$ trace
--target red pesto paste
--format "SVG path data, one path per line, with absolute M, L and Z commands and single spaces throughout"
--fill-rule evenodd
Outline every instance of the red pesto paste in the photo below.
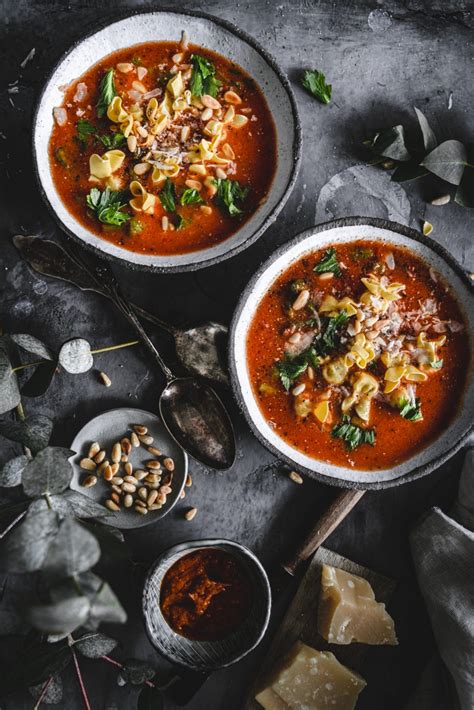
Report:
M 170 42 L 159 42 L 137 45 L 111 54 L 90 69 L 67 88 L 62 106 L 67 110 L 68 121 L 64 126 L 54 125 L 50 141 L 50 163 L 54 182 L 64 204 L 74 217 L 88 229 L 103 238 L 133 252 L 163 255 L 186 253 L 211 247 L 227 239 L 249 219 L 269 192 L 276 166 L 276 133 L 274 123 L 265 99 L 256 82 L 237 65 L 215 52 L 191 44 L 185 52 L 179 44 Z M 172 57 L 179 52 L 183 54 L 182 62 L 190 67 L 191 55 L 196 53 L 212 62 L 216 69 L 216 76 L 222 83 L 216 98 L 227 108 L 223 95 L 227 90 L 234 90 L 243 101 L 235 107 L 236 112 L 244 112 L 250 121 L 242 128 L 227 127 L 222 144 L 229 143 L 235 155 L 228 176 L 250 191 L 241 206 L 243 211 L 241 215 L 232 217 L 202 190 L 201 195 L 212 211 L 208 215 L 197 205 L 178 206 L 185 226 L 179 229 L 173 229 L 177 216 L 167 212 L 158 199 L 153 215 L 140 213 L 135 216 L 139 219 L 141 231 L 135 234 L 130 228 L 130 223 L 117 227 L 101 224 L 86 205 L 86 197 L 93 186 L 90 181 L 89 158 L 92 153 L 104 154 L 107 149 L 91 140 L 85 150 L 77 140 L 77 122 L 85 119 L 95 125 L 99 134 L 111 134 L 111 129 L 118 130 L 107 117 L 97 118 L 95 107 L 98 99 L 100 82 L 106 71 L 120 63 L 134 63 L 146 68 L 147 72 L 141 82 L 149 92 L 159 86 L 164 88 L 171 75 L 169 71 L 174 65 Z M 154 187 L 150 181 L 150 174 L 134 178 L 131 168 L 131 158 L 126 143 L 118 147 L 128 155 L 117 176 L 123 177 L 124 187 L 133 179 L 139 179 L 149 192 L 157 195 L 163 186 Z M 122 97 L 126 110 L 133 102 L 127 93 L 137 79 L 136 70 L 126 73 L 114 70 L 115 91 Z M 202 138 L 211 139 L 202 133 L 204 122 L 200 122 L 200 112 L 194 109 L 194 120 L 190 111 L 183 112 L 173 123 L 184 125 L 193 120 L 198 124 L 186 145 L 181 143 L 179 148 L 186 150 Z M 190 178 L 201 178 L 183 168 L 173 180 L 178 196 L 185 187 L 184 182 Z M 87 88 L 87 97 L 81 102 L 74 101 L 77 85 L 82 82 Z M 162 216 L 169 216 L 171 226 L 165 232 L 162 228 Z M 208 175 L 214 176 L 215 168 L 209 167 Z
M 263 414 L 278 435 L 294 448 L 314 458 L 333 464 L 369 470 L 385 469 L 407 459 L 424 447 L 447 428 L 461 403 L 470 360 L 468 337 L 460 308 L 443 280 L 423 261 L 406 249 L 389 247 L 373 242 L 362 241 L 355 243 L 335 246 L 337 258 L 345 266 L 340 277 L 323 280 L 312 270 L 327 250 L 317 251 L 295 263 L 274 282 L 259 304 L 248 332 L 247 349 L 247 362 L 255 396 Z M 423 420 L 414 422 L 405 419 L 381 397 L 372 402 L 370 425 L 376 433 L 375 445 L 364 444 L 349 452 L 343 441 L 332 436 L 332 428 L 341 421 L 341 396 L 334 387 L 329 421 L 322 424 L 312 415 L 303 418 L 296 415 L 293 395 L 285 391 L 275 371 L 275 363 L 284 359 L 284 347 L 288 340 L 289 306 L 296 296 L 289 296 L 289 283 L 296 279 L 305 279 L 317 303 L 328 293 L 339 299 L 349 296 L 357 301 L 364 289 L 360 279 L 378 264 L 384 265 L 388 252 L 393 253 L 395 268 L 384 272 L 392 282 L 400 282 L 406 285 L 400 305 L 401 312 L 419 311 L 421 303 L 430 298 L 436 302 L 438 320 L 461 323 L 465 327 L 454 333 L 446 326 L 446 341 L 437 354 L 443 360 L 442 369 L 430 372 L 427 381 L 416 383 L 416 396 L 422 403 Z M 297 382 L 304 382 L 308 391 L 316 398 L 328 385 L 321 375 L 320 369 L 316 369 L 313 382 L 304 375 Z M 383 392 L 384 365 L 379 361 L 367 369 L 379 378 Z M 270 383 L 274 393 L 261 393 L 261 383 Z M 429 339 L 440 338 L 440 331 L 427 330 Z M 357 259 L 355 254 L 373 253 L 373 259 Z
M 203 548 L 182 557 L 172 565 L 163 579 L 160 595 L 160 608 L 166 620 L 173 630 L 189 639 L 204 641 L 214 641 L 222 639 L 236 629 L 248 617 L 253 601 L 253 594 L 249 577 L 236 558 L 222 550 Z

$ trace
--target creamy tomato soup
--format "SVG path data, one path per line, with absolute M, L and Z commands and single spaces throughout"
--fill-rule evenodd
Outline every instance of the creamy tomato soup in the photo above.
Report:
M 185 253 L 208 248 L 225 240 L 254 213 L 269 191 L 276 165 L 276 132 L 267 104 L 255 81 L 239 67 L 220 55 L 196 45 L 183 46 L 169 41 L 137 45 L 108 56 L 67 88 L 63 104 L 54 110 L 55 125 L 50 140 L 50 161 L 55 185 L 64 203 L 75 218 L 91 231 L 116 244 L 135 252 L 164 255 Z
M 408 250 L 368 241 L 361 241 L 319 251 L 298 261 L 275 282 L 260 302 L 249 331 L 247 345 L 248 366 L 255 396 L 265 417 L 278 434 L 292 446 L 310 456 L 330 463 L 371 470 L 387 468 L 412 456 L 448 426 L 460 402 L 469 365 L 469 346 L 463 317 L 457 304 L 443 280 L 429 266 Z

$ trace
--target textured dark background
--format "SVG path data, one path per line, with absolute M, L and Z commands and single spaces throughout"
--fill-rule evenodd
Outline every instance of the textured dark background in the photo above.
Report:
M 282 0 L 278 2 L 210 0 L 204 5 L 189 1 L 186 7 L 204 10 L 235 23 L 261 41 L 276 57 L 293 82 L 303 124 L 304 151 L 299 180 L 281 216 L 255 246 L 224 264 L 189 275 L 149 276 L 114 269 L 127 295 L 174 324 L 212 319 L 228 323 L 240 293 L 255 268 L 273 249 L 316 221 L 351 214 L 387 216 L 418 226 L 424 216 L 434 224 L 433 236 L 449 247 L 467 270 L 473 271 L 473 214 L 453 204 L 438 209 L 425 203 L 439 193 L 439 186 L 426 182 L 408 186 L 409 204 L 403 192 L 391 193 L 384 173 L 373 168 L 344 174 L 324 189 L 316 211 L 319 192 L 336 173 L 365 162 L 361 142 L 378 129 L 403 121 L 414 125 L 413 104 L 425 110 L 440 138 L 473 139 L 473 100 L 472 63 L 474 15 L 472 3 L 445 0 L 392 2 Z M 111 305 L 99 297 L 31 273 L 19 259 L 10 241 L 13 233 L 39 234 L 64 240 L 41 201 L 32 168 L 30 145 L 32 110 L 44 80 L 65 49 L 99 21 L 112 20 L 129 8 L 160 7 L 160 3 L 125 2 L 2 0 L 1 11 L 0 67 L 1 71 L 0 268 L 2 327 L 13 332 L 32 332 L 56 347 L 70 336 L 85 336 L 96 348 L 130 339 L 130 331 Z M 126 535 L 134 562 L 148 565 L 164 547 L 189 538 L 221 536 L 237 539 L 257 552 L 270 573 L 336 492 L 309 480 L 300 487 L 291 483 L 274 460 L 253 438 L 226 392 L 238 435 L 238 459 L 232 470 L 219 475 L 191 462 L 195 483 L 186 500 L 159 524 Z M 414 484 L 367 495 L 331 538 L 328 546 L 399 581 L 391 608 L 398 624 L 399 648 L 369 650 L 366 676 L 368 683 L 358 706 L 362 709 L 401 710 L 435 646 L 413 574 L 408 545 L 409 526 L 433 503 L 447 508 L 454 497 L 461 459 L 460 454 L 436 473 Z M 59 376 L 44 398 L 24 401 L 26 410 L 51 415 L 56 421 L 54 443 L 68 445 L 79 428 L 91 417 L 105 409 L 129 404 L 155 410 L 162 377 L 152 370 L 145 352 L 138 348 L 97 356 L 95 365 L 109 374 L 114 385 L 108 390 L 98 383 L 97 369 L 78 377 Z M 123 640 L 116 657 L 137 656 L 167 670 L 146 640 L 140 617 L 140 565 L 110 563 L 112 582 L 129 613 L 128 625 L 113 631 Z M 271 636 L 240 665 L 214 674 L 189 706 L 195 710 L 240 709 L 248 683 Z M 92 660 L 83 664 L 93 708 L 135 708 L 134 692 L 116 686 L 113 668 Z M 322 69 L 333 84 L 333 103 L 322 107 L 297 86 L 300 69 L 311 66 Z M 71 668 L 65 673 L 68 689 L 63 708 L 83 707 Z M 10 699 L 3 706 L 9 710 L 32 707 L 26 694 Z M 285 608 L 292 586 L 275 601 L 274 624 Z M 183 520 L 183 512 L 190 503 L 200 509 L 192 524 Z M 171 359 L 172 347 L 163 335 L 156 332 L 157 341 Z M 1 440 L 2 459 L 12 455 L 15 447 Z M 22 71 L 20 63 L 34 46 L 35 57 Z M 8 84 L 18 80 L 19 93 L 7 93 Z

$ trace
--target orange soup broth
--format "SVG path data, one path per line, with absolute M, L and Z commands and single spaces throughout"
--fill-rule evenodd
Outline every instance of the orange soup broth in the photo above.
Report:
M 230 144 L 235 154 L 235 170 L 230 177 L 250 189 L 245 201 L 243 216 L 232 217 L 203 195 L 213 212 L 209 215 L 204 214 L 196 205 L 179 206 L 179 212 L 187 223 L 184 229 L 164 231 L 161 226 L 162 217 L 169 215 L 158 200 L 153 216 L 139 212 L 139 217 L 144 229 L 138 234 L 131 234 L 126 224 L 120 228 L 101 224 L 86 207 L 86 196 L 92 187 L 89 181 L 89 157 L 94 152 L 104 153 L 107 149 L 96 144 L 82 151 L 76 137 L 76 124 L 79 119 L 88 120 L 99 128 L 98 133 L 110 134 L 111 123 L 107 117 L 98 120 L 95 108 L 98 98 L 98 88 L 104 72 L 120 63 L 137 62 L 149 70 L 142 81 L 148 91 L 155 88 L 160 77 L 172 67 L 174 54 L 183 51 L 179 44 L 172 42 L 151 42 L 117 51 L 95 65 L 66 89 L 63 105 L 69 114 L 66 126 L 54 125 L 49 147 L 51 168 L 55 185 L 66 207 L 85 228 L 111 242 L 134 252 L 163 255 L 180 254 L 209 248 L 227 239 L 249 219 L 266 197 L 270 189 L 276 166 L 276 132 L 273 120 L 265 99 L 255 81 L 238 66 L 215 52 L 191 44 L 184 54 L 183 63 L 190 62 L 191 54 L 198 53 L 216 65 L 216 74 L 223 83 L 225 90 L 231 89 L 238 92 L 250 121 L 241 129 L 228 128 L 226 142 Z M 126 96 L 136 78 L 136 72 L 124 73 L 115 70 L 114 79 L 117 93 L 122 96 L 125 108 L 134 102 Z M 87 97 L 83 103 L 75 103 L 73 99 L 79 81 L 87 85 Z M 184 170 L 173 181 L 179 195 L 184 186 L 184 181 L 191 176 Z M 135 177 L 129 173 L 127 159 L 117 175 L 127 176 L 127 184 Z M 157 194 L 162 187 L 153 188 L 150 178 L 140 180 L 149 191 Z M 58 149 L 62 149 L 67 168 L 55 159 Z M 76 115 L 78 107 L 83 114 Z
M 385 469 L 400 463 L 422 449 L 448 426 L 460 405 L 470 360 L 467 332 L 447 333 L 447 343 L 439 350 L 444 362 L 442 369 L 431 374 L 426 382 L 417 383 L 416 395 L 422 401 L 423 421 L 413 422 L 402 418 L 397 410 L 382 402 L 373 400 L 369 427 L 376 429 L 376 441 L 374 446 L 365 444 L 350 453 L 342 440 L 331 437 L 331 430 L 341 419 L 340 408 L 336 408 L 331 421 L 322 424 L 313 416 L 297 418 L 293 406 L 293 399 L 275 379 L 275 361 L 284 359 L 284 339 L 282 333 L 288 323 L 288 284 L 291 280 L 303 278 L 311 285 L 311 289 L 323 295 L 330 293 L 339 299 L 348 295 L 356 300 L 364 289 L 360 281 L 367 268 L 363 263 L 355 263 L 350 255 L 355 246 L 373 249 L 378 262 L 390 251 L 395 255 L 396 269 L 387 272 L 391 282 L 396 281 L 406 284 L 403 309 L 407 311 L 418 309 L 422 300 L 434 297 L 438 303 L 440 318 L 464 322 L 459 307 L 440 277 L 435 281 L 431 278 L 429 266 L 405 249 L 384 247 L 378 243 L 365 241 L 337 247 L 338 260 L 347 266 L 341 277 L 324 282 L 313 271 L 315 264 L 322 258 L 324 249 L 301 259 L 280 276 L 260 302 L 249 330 L 247 344 L 247 362 L 255 397 L 265 418 L 279 436 L 291 446 L 311 457 L 333 464 L 369 470 Z M 323 390 L 329 387 L 317 370 L 314 382 L 305 381 L 307 387 Z M 276 388 L 275 394 L 261 394 L 258 386 L 263 382 L 271 382 Z M 440 336 L 429 332 L 429 338 Z

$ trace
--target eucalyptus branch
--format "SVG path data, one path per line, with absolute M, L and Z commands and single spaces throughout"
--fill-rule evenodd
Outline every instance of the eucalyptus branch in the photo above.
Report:
M 38 710 L 47 692 L 50 685 L 53 680 L 53 676 L 50 676 L 50 677 L 45 683 L 41 691 L 41 693 L 35 705 L 34 706 L 33 710 Z
M 73 659 L 78 680 L 86 709 L 87 710 L 91 710 L 91 708 L 82 675 L 76 653 L 71 646 L 71 652 Z
M 100 658 L 105 661 L 121 669 L 125 668 L 122 664 L 114 659 L 113 659 L 106 655 L 102 655 Z M 149 680 L 145 680 L 144 683 L 150 687 L 155 688 L 156 686 L 153 682 Z
M 27 511 L 24 511 L 16 517 L 0 534 L 0 539 L 2 539 L 16 524 L 26 516 Z

